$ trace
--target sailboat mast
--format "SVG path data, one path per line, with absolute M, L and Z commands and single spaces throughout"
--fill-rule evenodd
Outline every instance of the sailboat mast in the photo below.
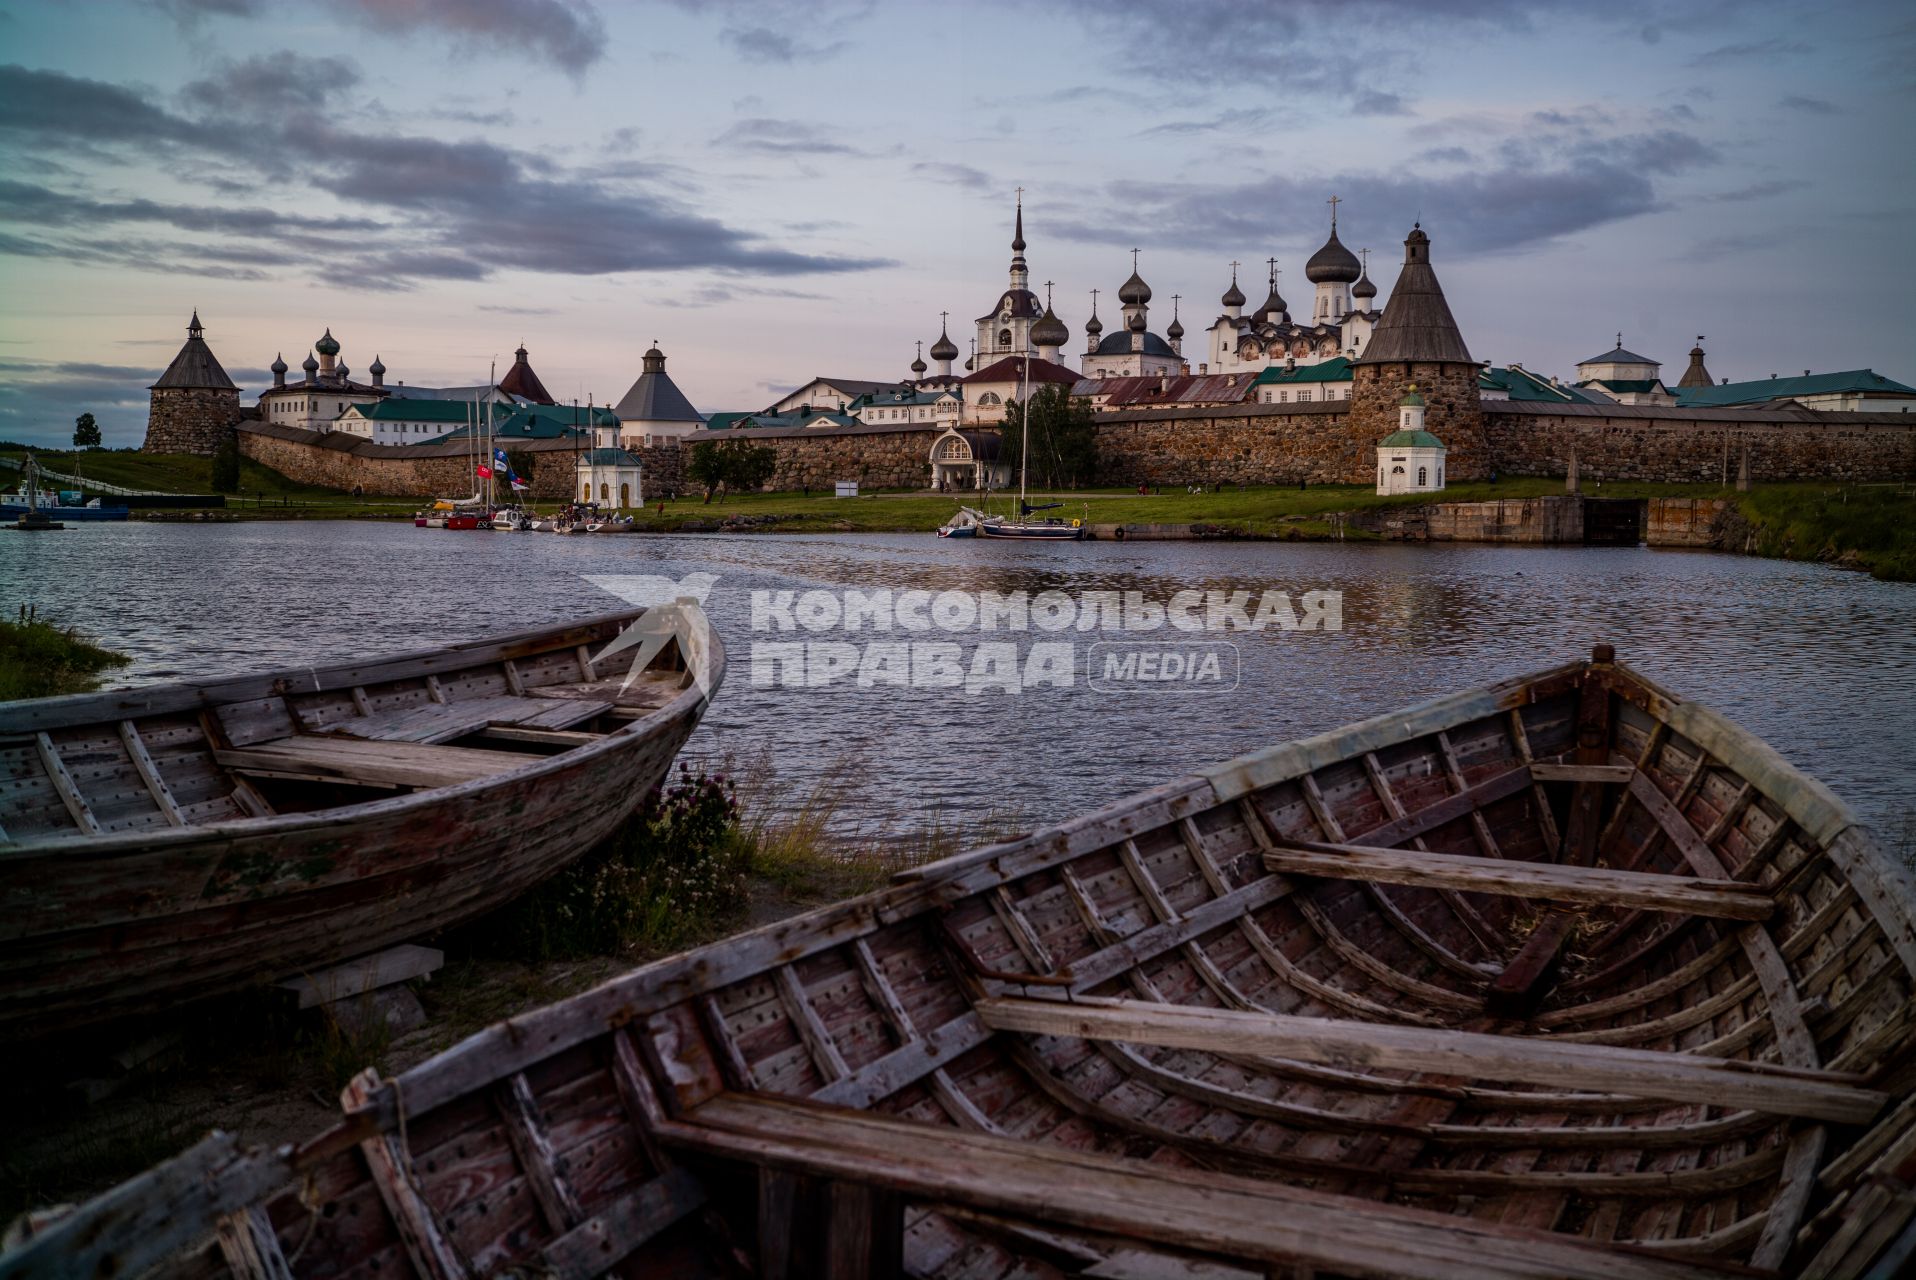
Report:
M 496 382 L 496 359 L 489 364 L 489 377 L 486 392 L 486 455 L 488 472 L 493 471 L 492 390 Z M 493 477 L 489 474 L 487 478 L 487 508 L 489 514 L 494 502 Z
M 1021 455 L 1020 466 L 1019 519 L 1024 520 L 1027 515 L 1026 478 L 1031 427 L 1029 416 L 1028 390 L 1029 354 L 1027 350 L 1021 362 L 1021 374 L 1019 392 L 1019 403 L 1021 423 Z

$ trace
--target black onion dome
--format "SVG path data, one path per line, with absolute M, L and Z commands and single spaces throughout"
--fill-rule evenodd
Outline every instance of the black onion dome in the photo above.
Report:
M 1165 332 L 1167 336 L 1174 339 L 1181 339 L 1184 335 L 1185 331 L 1180 320 L 1174 317 L 1172 322 Z
M 955 359 L 958 355 L 959 351 L 954 342 L 949 338 L 948 333 L 941 329 L 941 336 L 931 347 L 929 353 L 933 359 L 942 361 Z
M 285 374 L 288 370 L 288 366 L 283 359 L 283 355 L 277 354 L 275 360 L 270 367 L 270 371 L 275 374 Z
M 340 350 L 340 344 L 330 335 L 330 328 L 327 328 L 321 339 L 314 345 L 314 350 L 321 355 L 330 356 L 336 356 Z
M 1103 332 L 1103 326 L 1095 311 L 1085 325 L 1085 330 L 1088 335 L 1096 336 Z
M 309 376 L 317 372 L 319 365 L 318 361 L 314 357 L 310 350 L 309 355 L 302 364 L 302 367 Z
M 1247 299 L 1240 289 L 1234 273 L 1231 284 L 1222 297 L 1222 305 L 1229 307 L 1242 307 Z
M 1305 272 L 1307 279 L 1314 283 L 1336 282 L 1347 283 L 1357 280 L 1364 271 L 1358 258 L 1341 243 L 1333 226 L 1329 239 L 1307 262 Z
M 1030 341 L 1034 346 L 1063 346 L 1070 338 L 1068 327 L 1058 318 L 1053 310 L 1048 306 L 1043 315 L 1033 326 L 1030 332 Z
M 922 357 L 916 358 L 909 367 L 913 373 L 921 376 L 927 372 L 928 366 Z
M 1146 325 L 1146 317 L 1140 312 L 1130 316 L 1127 321 L 1128 328 L 1133 332 L 1144 332 Z
M 1370 279 L 1366 270 L 1352 288 L 1352 296 L 1356 298 L 1373 298 L 1377 295 L 1378 291 L 1375 285 Z
M 376 377 L 383 377 L 387 370 L 377 353 L 373 362 L 369 367 L 369 372 Z
M 1148 304 L 1152 296 L 1151 290 L 1135 270 L 1131 276 L 1121 287 L 1119 291 L 1120 302 L 1128 305 L 1137 304 Z

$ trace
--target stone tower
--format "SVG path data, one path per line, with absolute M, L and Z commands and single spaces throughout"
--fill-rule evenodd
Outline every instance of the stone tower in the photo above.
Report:
M 1453 481 L 1480 478 L 1490 471 L 1478 380 L 1480 367 L 1470 356 L 1429 261 L 1429 238 L 1418 225 L 1405 242 L 1406 258 L 1384 311 L 1354 368 L 1351 407 L 1347 421 L 1348 483 L 1364 483 L 1373 477 L 1376 444 L 1399 427 L 1399 407 L 1414 385 L 1424 401 L 1427 427 L 1447 445 L 1446 476 Z
M 142 450 L 149 453 L 212 455 L 241 417 L 239 390 L 221 366 L 202 337 L 203 329 L 195 311 L 188 327 L 188 339 L 158 381 L 150 387 L 149 422 Z

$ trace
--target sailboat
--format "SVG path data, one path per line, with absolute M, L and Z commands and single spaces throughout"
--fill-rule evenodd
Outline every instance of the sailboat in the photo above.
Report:
M 1037 512 L 1062 508 L 1064 503 L 1052 503 L 1034 507 L 1027 500 L 1027 476 L 1030 432 L 1028 383 L 1029 355 L 1028 350 L 1022 361 L 1018 401 L 1025 416 L 1021 436 L 1021 453 L 1019 471 L 1019 497 L 1016 518 L 1008 520 L 989 518 L 978 519 L 971 525 L 977 537 L 993 539 L 1044 540 L 1081 540 L 1086 534 L 1083 520 L 1052 517 L 1034 520 L 1032 516 Z M 954 536 L 941 528 L 940 536 Z

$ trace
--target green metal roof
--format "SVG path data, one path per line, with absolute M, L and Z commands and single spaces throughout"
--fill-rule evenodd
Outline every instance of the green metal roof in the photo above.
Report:
M 1659 379 L 1616 380 L 1590 379 L 1579 385 L 1595 385 L 1617 393 L 1648 393 L 1659 389 Z
M 1426 402 L 1413 385 L 1399 403 L 1401 407 L 1424 407 Z
M 1341 382 L 1352 380 L 1351 365 L 1349 358 L 1338 356 L 1317 364 L 1299 366 L 1294 369 L 1286 370 L 1280 366 L 1273 366 L 1263 370 L 1251 384 L 1253 388 L 1262 385 L 1308 383 Z
M 1479 382 L 1480 390 L 1504 390 L 1510 400 L 1556 403 L 1594 403 L 1592 397 L 1566 384 L 1552 385 L 1549 380 L 1522 369 L 1490 367 L 1480 371 Z
M 1916 389 L 1887 378 L 1868 368 L 1796 377 L 1774 378 L 1703 387 L 1677 388 L 1678 405 L 1689 407 L 1727 406 L 1761 402 L 1777 398 L 1850 392 L 1867 392 L 1879 394 L 1916 394 Z
M 490 433 L 500 441 L 560 438 L 588 425 L 602 427 L 618 427 L 619 419 L 609 409 L 566 406 L 539 406 L 522 407 L 507 415 L 495 411 Z M 471 433 L 468 427 L 462 426 L 439 439 L 463 438 Z
M 705 430 L 727 430 L 740 426 L 745 420 L 753 418 L 754 414 L 748 411 L 723 411 L 710 414 L 705 421 Z
M 641 460 L 629 451 L 623 448 L 601 447 L 583 451 L 580 455 L 581 463 L 597 466 L 641 467 Z
M 383 399 L 374 403 L 352 405 L 344 412 L 363 419 L 380 422 L 400 421 L 446 423 L 464 426 L 472 421 L 474 405 L 467 401 L 431 399 Z M 481 405 L 480 418 L 484 417 L 484 409 Z
M 1434 434 L 1424 430 L 1402 430 L 1393 433 L 1382 440 L 1379 447 L 1388 448 L 1446 448 Z

